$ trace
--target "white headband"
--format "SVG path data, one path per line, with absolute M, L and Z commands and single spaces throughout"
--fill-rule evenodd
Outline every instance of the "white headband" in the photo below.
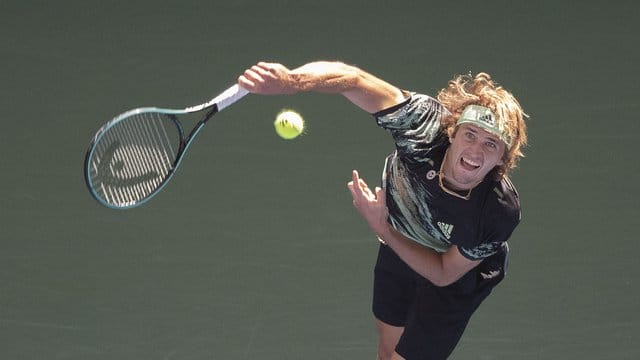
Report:
M 509 148 L 512 144 L 512 139 L 508 135 L 503 122 L 498 120 L 497 118 L 489 108 L 478 105 L 470 105 L 465 108 L 455 126 L 465 123 L 473 124 L 500 138 Z

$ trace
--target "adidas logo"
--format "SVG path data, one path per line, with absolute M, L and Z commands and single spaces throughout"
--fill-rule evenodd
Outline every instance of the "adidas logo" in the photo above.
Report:
M 495 122 L 493 117 L 491 114 L 487 114 L 479 117 L 479 120 L 487 123 L 493 125 L 495 125 Z
M 450 224 L 448 224 L 441 222 L 437 222 L 437 224 L 442 232 L 448 240 L 449 239 L 450 239 L 452 231 L 454 226 Z

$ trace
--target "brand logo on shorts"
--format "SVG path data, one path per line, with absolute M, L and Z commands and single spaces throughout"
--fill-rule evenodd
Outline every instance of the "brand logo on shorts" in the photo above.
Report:
M 437 223 L 440 229 L 447 239 L 450 239 L 452 231 L 454 226 L 450 224 L 448 224 L 441 222 L 439 222 Z
M 437 172 L 435 170 L 431 170 L 427 172 L 426 177 L 428 180 L 432 180 L 437 176 Z

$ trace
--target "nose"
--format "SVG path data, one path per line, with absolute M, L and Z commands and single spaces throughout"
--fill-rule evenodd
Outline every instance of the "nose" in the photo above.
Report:
M 469 149 L 471 150 L 472 154 L 476 155 L 481 153 L 483 152 L 482 145 L 480 141 L 474 141 L 471 145 L 470 143 Z

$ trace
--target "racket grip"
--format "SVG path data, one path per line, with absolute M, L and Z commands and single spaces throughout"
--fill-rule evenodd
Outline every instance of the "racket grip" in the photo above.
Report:
M 234 103 L 249 93 L 249 91 L 241 87 L 237 84 L 233 85 L 219 95 L 214 98 L 211 102 L 217 105 L 218 111 L 220 111 Z

